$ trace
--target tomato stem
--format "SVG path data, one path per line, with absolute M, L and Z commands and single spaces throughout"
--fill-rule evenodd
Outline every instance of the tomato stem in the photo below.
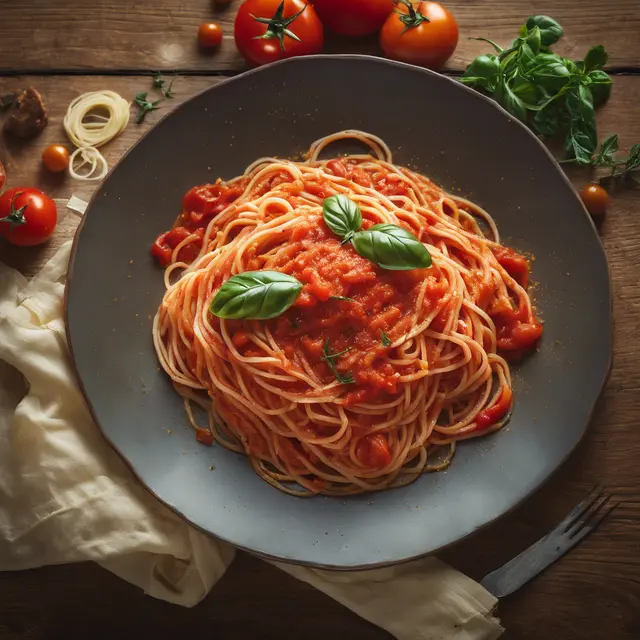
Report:
M 251 17 L 256 21 L 267 25 L 267 30 L 263 35 L 254 37 L 254 39 L 269 39 L 278 38 L 280 44 L 280 48 L 283 53 L 285 52 L 284 37 L 286 36 L 298 42 L 303 42 L 300 38 L 288 28 L 307 8 L 307 4 L 298 12 L 288 18 L 284 18 L 283 14 L 284 10 L 284 0 L 283 0 L 274 14 L 271 18 L 258 17 L 252 14 Z
M 403 34 L 410 29 L 414 28 L 425 22 L 430 22 L 429 18 L 422 14 L 419 9 L 416 11 L 411 0 L 392 0 L 397 7 L 401 4 L 408 8 L 408 13 L 401 12 L 398 8 L 396 11 L 399 15 L 400 21 L 405 25 L 405 29 L 403 30 Z
M 15 199 L 23 192 L 19 192 L 14 194 L 12 198 L 10 207 L 10 211 L 9 215 L 3 218 L 0 218 L 0 222 L 8 222 L 10 225 L 10 232 L 14 227 L 26 224 L 27 221 L 24 216 L 24 212 L 28 205 L 24 205 L 17 210 L 15 208 Z

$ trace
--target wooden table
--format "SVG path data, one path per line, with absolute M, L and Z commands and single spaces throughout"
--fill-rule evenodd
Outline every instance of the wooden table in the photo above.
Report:
M 640 639 L 640 342 L 637 337 L 640 309 L 640 190 L 628 189 L 616 195 L 601 233 L 612 268 L 615 302 L 615 366 L 586 438 L 562 469 L 535 496 L 497 524 L 442 554 L 443 559 L 475 578 L 500 565 L 550 529 L 596 483 L 602 484 L 624 503 L 598 531 L 532 583 L 500 604 L 499 613 L 508 631 L 505 637 L 519 640 Z M 37 140 L 20 146 L 0 139 L 0 158 L 6 165 L 12 185 L 36 185 L 56 197 L 64 217 L 50 242 L 41 248 L 17 250 L 0 243 L 0 258 L 30 276 L 74 233 L 78 219 L 63 208 L 71 194 L 87 199 L 95 185 L 50 177 L 40 170 L 40 151 L 51 142 L 66 142 L 61 122 L 70 99 L 87 90 L 110 88 L 130 99 L 136 92 L 148 90 L 153 69 L 177 74 L 174 100 L 165 103 L 167 109 L 244 68 L 231 36 L 237 2 L 217 11 L 210 0 L 92 0 L 20 0 L 0 0 L 0 94 L 29 84 L 39 88 L 50 110 L 50 125 Z M 133 587 L 92 564 L 52 567 L 0 576 L 0 639 L 35 638 L 139 637 L 145 631 L 157 637 L 232 638 L 300 637 L 304 639 L 389 637 L 322 594 L 254 558 L 242 553 L 205 602 L 190 611 L 148 598 Z M 611 100 L 598 114 L 600 137 L 617 131 L 625 148 L 640 140 L 640 7 L 638 0 L 538 0 L 535 4 L 518 0 L 452 0 L 448 6 L 460 21 L 461 43 L 445 71 L 458 74 L 487 45 L 466 38 L 483 35 L 503 43 L 509 41 L 532 10 L 554 16 L 566 30 L 559 50 L 573 57 L 582 56 L 591 45 L 603 43 L 611 54 L 608 69 L 615 79 Z M 223 26 L 226 35 L 220 52 L 207 57 L 197 50 L 195 36 L 199 23 L 213 18 Z M 123 135 L 105 149 L 106 158 L 112 163 L 159 118 L 161 111 L 150 114 L 142 126 L 131 123 Z M 329 51 L 377 53 L 376 40 L 348 41 L 332 38 L 326 46 Z M 0 390 L 21 385 L 16 373 L 0 365 Z M 571 174 L 578 186 L 588 179 L 584 171 Z

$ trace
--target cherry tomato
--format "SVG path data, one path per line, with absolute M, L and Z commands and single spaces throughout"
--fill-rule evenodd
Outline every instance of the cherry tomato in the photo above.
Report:
M 319 53 L 323 46 L 323 27 L 313 7 L 302 0 L 246 0 L 240 7 L 236 16 L 234 32 L 236 44 L 240 52 L 249 64 L 257 66 L 289 57 Z M 268 30 L 272 35 L 265 37 Z
M 393 0 L 314 0 L 314 7 L 323 24 L 339 34 L 350 36 L 361 36 L 373 34 L 379 31 L 387 18 L 394 10 Z
M 67 149 L 62 145 L 54 144 L 47 147 L 42 154 L 42 161 L 47 170 L 56 173 L 63 172 L 69 167 L 70 155 Z
M 1 161 L 0 164 L 0 190 L 2 189 L 6 181 L 6 172 L 2 163 Z
M 593 216 L 602 216 L 605 214 L 609 198 L 607 191 L 599 185 L 595 184 L 590 184 L 579 194 L 582 200 L 589 213 Z
M 391 455 L 388 442 L 386 438 L 383 434 L 371 434 L 361 439 L 357 446 L 356 454 L 360 461 L 368 467 L 380 469 L 386 467 L 391 461 Z
M 223 36 L 223 32 L 220 26 L 216 23 L 210 22 L 212 23 L 204 23 L 200 25 L 198 32 L 198 43 L 204 48 L 208 48 L 210 49 L 219 47 L 222 42 Z
M 13 244 L 20 246 L 31 246 L 40 244 L 47 240 L 52 234 L 57 222 L 57 209 L 55 204 L 48 196 L 36 189 L 19 187 L 6 191 L 0 198 L 0 234 Z
M 391 58 L 437 70 L 451 57 L 458 43 L 458 26 L 452 14 L 437 2 L 413 2 L 409 0 L 393 0 L 399 9 L 388 17 L 380 33 L 380 43 L 384 53 Z

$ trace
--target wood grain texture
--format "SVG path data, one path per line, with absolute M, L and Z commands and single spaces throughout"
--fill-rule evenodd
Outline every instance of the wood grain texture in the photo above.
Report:
M 553 527 L 594 484 L 602 483 L 622 504 L 600 529 L 540 577 L 500 604 L 499 613 L 507 629 L 506 640 L 637 640 L 640 636 L 640 478 L 638 424 L 640 413 L 640 345 L 636 338 L 640 308 L 640 282 L 638 276 L 640 236 L 640 190 L 628 189 L 614 196 L 602 233 L 612 270 L 615 301 L 615 360 L 611 379 L 583 442 L 557 474 L 541 490 L 501 521 L 440 554 L 443 559 L 477 579 L 506 561 Z M 316 590 L 243 553 L 204 602 L 189 611 L 152 599 L 93 564 L 64 566 L 0 575 L 0 640 L 67 638 L 136 638 L 146 631 L 159 638 L 174 637 L 235 639 L 280 637 L 319 640 L 329 637 L 383 640 L 391 636 L 367 623 Z M 41 90 L 49 107 L 51 123 L 40 138 L 26 145 L 13 145 L 0 138 L 0 158 L 7 166 L 11 186 L 34 184 L 55 195 L 61 210 L 71 194 L 87 199 L 94 188 L 91 184 L 51 178 L 40 169 L 40 152 L 48 144 L 65 140 L 61 122 L 68 102 L 81 92 L 108 87 L 128 97 L 151 86 L 149 77 L 58 77 L 0 78 L 0 92 L 31 84 Z M 640 77 L 622 76 L 615 78 L 613 98 L 597 115 L 601 137 L 617 131 L 625 148 L 640 140 Z M 78 218 L 67 212 L 50 243 L 41 248 L 21 250 L 0 243 L 0 258 L 30 276 L 73 234 Z M 140 127 L 132 123 L 123 134 L 104 149 L 108 161 L 113 163 L 161 116 L 156 111 Z M 167 109 L 220 79 L 192 77 L 176 80 L 176 100 L 167 103 Z M 21 386 L 14 372 L 0 366 L 0 386 L 15 397 Z M 589 178 L 582 170 L 569 173 L 578 186 Z
M 35 70 L 67 69 L 88 70 L 113 69 L 188 69 L 202 71 L 227 71 L 244 69 L 244 63 L 236 50 L 233 39 L 233 18 L 241 0 L 234 0 L 226 9 L 218 8 L 212 0 L 140 0 L 134 3 L 124 0 L 57 0 L 29 0 L 29 18 L 25 20 L 24 1 L 0 0 L 1 29 L 0 48 L 0 70 L 30 69 Z M 640 66 L 640 4 L 635 0 L 605 0 L 582 2 L 575 0 L 538 0 L 534 3 L 518 0 L 452 0 L 446 3 L 458 21 L 461 35 L 458 48 L 447 66 L 449 70 L 463 70 L 477 54 L 490 50 L 486 44 L 467 39 L 482 36 L 506 44 L 518 35 L 518 28 L 531 13 L 552 15 L 564 27 L 565 35 L 557 51 L 570 56 L 583 56 L 590 46 L 603 43 L 610 53 L 610 66 Z M 196 36 L 198 24 L 215 19 L 224 29 L 225 37 L 220 51 L 213 55 L 205 55 L 197 49 Z M 362 40 L 334 38 L 329 35 L 326 49 L 331 52 L 354 53 L 377 53 L 376 37 Z

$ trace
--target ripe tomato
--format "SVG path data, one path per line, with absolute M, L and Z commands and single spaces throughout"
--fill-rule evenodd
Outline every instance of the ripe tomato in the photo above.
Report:
M 314 0 L 314 7 L 323 24 L 339 34 L 350 36 L 361 36 L 368 35 L 378 32 L 387 18 L 394 10 L 393 0 Z
M 57 223 L 57 209 L 55 204 L 48 196 L 36 189 L 19 187 L 6 191 L 0 198 L 0 234 L 13 244 L 20 246 L 31 246 L 43 243 L 50 237 Z
M 399 9 L 388 17 L 380 33 L 380 43 L 385 55 L 391 58 L 437 70 L 451 57 L 458 43 L 458 26 L 452 14 L 437 2 L 413 2 L 409 0 L 393 0 Z
M 602 186 L 595 184 L 590 184 L 579 194 L 588 211 L 592 216 L 599 217 L 603 216 L 605 214 L 609 198 L 607 191 Z
M 54 144 L 47 147 L 42 154 L 43 163 L 47 170 L 56 173 L 65 171 L 69 165 L 70 157 L 68 150 L 62 145 Z
M 200 25 L 198 32 L 198 43 L 204 48 L 217 48 L 221 44 L 223 37 L 223 32 L 221 28 L 218 24 L 211 22 L 213 23 L 204 23 Z
M 313 7 L 302 0 L 246 0 L 240 7 L 236 16 L 234 32 L 236 44 L 240 52 L 248 63 L 255 66 L 265 64 L 289 57 L 319 53 L 323 46 L 323 27 Z

